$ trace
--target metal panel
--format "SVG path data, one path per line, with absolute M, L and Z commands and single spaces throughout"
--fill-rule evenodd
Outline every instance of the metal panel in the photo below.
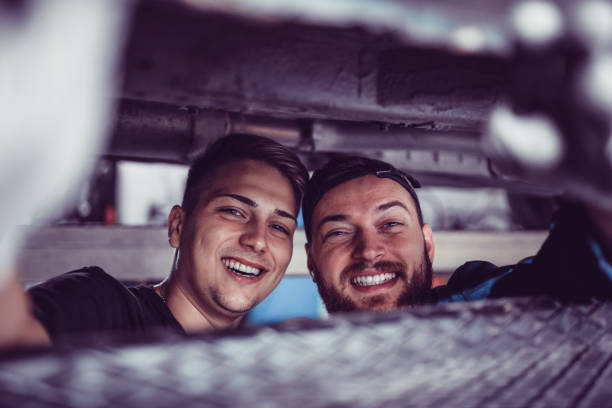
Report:
M 398 123 L 417 123 L 433 121 L 443 127 L 456 126 L 474 129 L 479 128 L 499 93 L 499 84 L 504 83 L 505 59 L 406 48 L 406 39 L 392 34 L 390 30 L 377 30 L 364 24 L 363 29 L 342 23 L 325 25 L 325 19 L 311 25 L 281 18 L 270 8 L 263 24 L 258 18 L 267 13 L 253 10 L 249 20 L 240 18 L 249 7 L 241 10 L 238 4 L 229 5 L 213 2 L 198 2 L 204 12 L 181 7 L 171 2 L 148 1 L 141 4 L 137 11 L 124 63 L 125 77 L 122 96 L 126 98 L 247 113 L 296 118 L 317 118 Z M 363 8 L 361 18 L 376 17 L 371 9 L 386 10 L 394 6 L 403 10 L 404 24 L 419 15 L 424 5 L 385 1 L 368 3 L 369 9 Z M 460 27 L 465 23 L 460 16 L 448 16 L 450 3 L 424 13 Z M 356 11 L 349 16 L 358 16 L 361 2 L 351 2 Z M 492 16 L 488 16 L 482 23 L 492 24 Z M 282 1 L 275 4 L 282 10 Z
M 145 339 L 99 333 L 63 343 L 58 349 L 31 353 L 8 351 L 0 358 L 0 405 L 8 407 L 181 407 L 252 407 L 256 408 L 295 407 L 352 407 L 356 408 L 417 407 L 609 407 L 612 376 L 612 302 L 563 303 L 546 298 L 512 298 L 472 302 L 461 302 L 438 307 L 426 306 L 389 313 L 354 313 L 333 316 L 328 320 L 295 319 L 276 326 L 251 327 L 245 330 L 201 333 L 182 338 L 172 333 L 150 333 Z

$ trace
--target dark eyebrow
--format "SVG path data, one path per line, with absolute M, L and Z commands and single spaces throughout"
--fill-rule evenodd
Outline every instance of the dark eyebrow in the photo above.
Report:
M 211 198 L 226 197 L 232 198 L 241 202 L 253 208 L 258 207 L 257 203 L 249 198 L 238 194 L 228 193 L 220 193 L 215 195 Z M 291 214 L 286 211 L 279 209 L 275 209 L 274 213 L 279 216 L 292 219 L 292 220 L 297 222 L 297 218 Z
M 275 211 L 276 216 L 277 215 L 283 217 L 289 218 L 296 222 L 297 222 L 297 218 L 291 214 L 283 210 L 277 209 Z
M 325 217 L 319 222 L 318 227 L 319 228 L 325 223 L 327 222 L 342 221 L 346 220 L 348 217 L 345 215 L 339 214 L 335 214 L 337 215 L 330 215 Z
M 226 193 L 220 193 L 212 196 L 211 199 L 222 197 L 229 197 L 239 201 L 251 207 L 256 207 L 259 205 L 258 204 L 249 198 L 238 194 Z
M 399 201 L 395 200 L 381 205 L 377 208 L 378 211 L 382 211 L 386 210 L 395 206 L 397 206 L 401 207 L 410 213 L 410 212 L 406 205 Z
M 323 218 L 318 224 L 319 229 L 324 223 L 338 221 L 344 221 L 348 219 L 348 215 L 338 214 L 330 215 Z M 409 211 L 406 205 L 399 201 L 395 200 L 381 205 L 377 207 L 377 211 L 383 211 L 393 207 L 398 206 L 404 208 L 408 213 Z

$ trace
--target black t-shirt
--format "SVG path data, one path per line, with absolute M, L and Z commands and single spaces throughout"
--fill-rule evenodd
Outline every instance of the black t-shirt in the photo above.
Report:
M 32 302 L 32 312 L 45 328 L 53 341 L 68 335 L 87 332 L 116 331 L 131 333 L 143 333 L 153 328 L 167 327 L 181 334 L 185 333 L 164 302 L 150 286 L 127 287 L 98 267 L 88 267 L 60 275 L 28 289 Z

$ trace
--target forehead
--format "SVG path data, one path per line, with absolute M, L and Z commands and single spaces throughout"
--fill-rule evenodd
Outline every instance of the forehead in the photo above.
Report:
M 215 169 L 213 173 L 202 181 L 200 200 L 206 200 L 217 193 L 233 193 L 242 194 L 254 200 L 259 204 L 271 204 L 280 209 L 293 212 L 295 205 L 295 200 L 291 183 L 278 169 L 261 161 L 246 159 L 224 164 Z
M 392 201 L 398 201 L 406 205 L 406 206 L 416 216 L 416 210 L 412 198 L 407 190 L 398 183 L 390 179 L 377 177 L 373 175 L 366 175 L 341 184 L 333 188 L 324 194 L 314 209 L 312 218 L 313 222 L 313 228 L 316 228 L 317 223 L 315 221 L 329 215 L 334 214 L 344 215 L 350 217 L 357 217 L 373 213 L 380 205 Z

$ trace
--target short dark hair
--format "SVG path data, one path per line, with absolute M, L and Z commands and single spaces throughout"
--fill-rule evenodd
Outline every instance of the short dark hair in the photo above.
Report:
M 239 160 L 256 160 L 267 164 L 279 170 L 288 180 L 291 184 L 295 198 L 296 212 L 299 210 L 308 177 L 307 170 L 298 157 L 286 147 L 268 138 L 246 134 L 230 134 L 220 138 L 207 146 L 206 150 L 193 161 L 188 174 L 182 205 L 184 210 L 189 213 L 196 207 L 201 192 L 204 188 L 202 181 L 221 166 Z
M 414 188 L 422 187 L 415 178 L 387 163 L 382 161 L 358 156 L 338 156 L 330 160 L 322 167 L 314 172 L 307 185 L 302 208 L 302 212 L 307 240 L 311 242 L 312 232 L 312 217 L 314 209 L 322 197 L 331 189 L 350 180 L 367 175 L 374 175 L 380 178 L 388 178 L 397 182 L 409 192 L 414 202 L 420 224 L 423 225 L 423 219 L 419 201 Z

